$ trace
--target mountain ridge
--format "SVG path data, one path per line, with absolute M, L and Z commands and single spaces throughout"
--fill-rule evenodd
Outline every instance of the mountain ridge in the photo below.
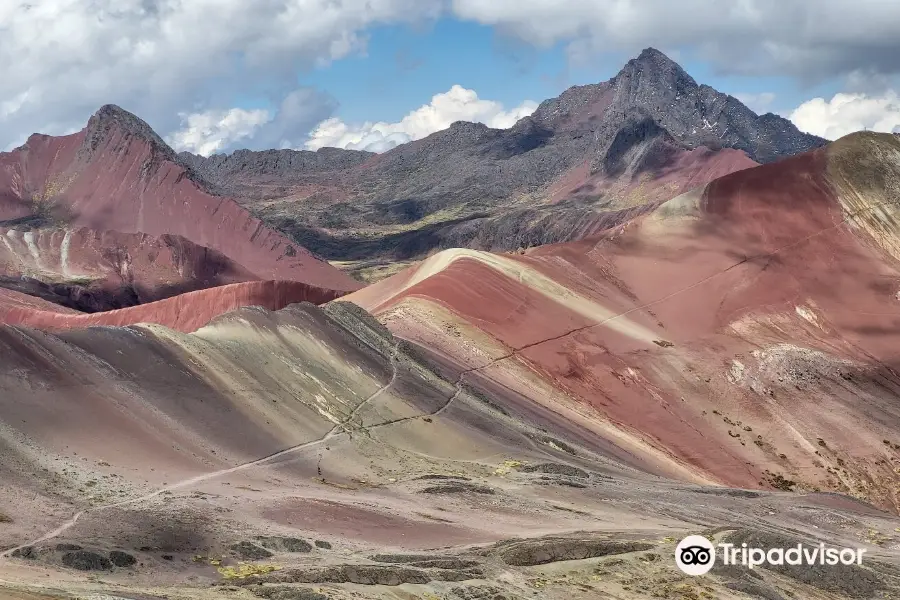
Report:
M 663 53 L 650 47 L 626 63 L 615 76 L 604 82 L 569 88 L 505 130 L 476 123 L 454 122 L 447 128 L 379 154 L 334 149 L 334 161 L 303 151 L 242 151 L 209 157 L 182 156 L 218 188 L 238 198 L 253 214 L 286 233 L 299 244 L 355 273 L 362 280 L 373 280 L 391 272 L 392 264 L 421 258 L 433 251 L 459 246 L 492 251 L 511 251 L 539 244 L 572 241 L 611 225 L 611 216 L 644 204 L 663 201 L 730 171 L 774 161 L 823 146 L 828 141 L 800 132 L 792 123 L 773 114 L 758 115 L 735 98 L 700 83 Z M 284 168 L 285 158 L 302 167 Z
M 331 291 L 320 299 L 330 299 L 357 288 L 360 284 L 258 220 L 230 197 L 218 193 L 188 164 L 184 164 L 170 146 L 143 120 L 118 106 L 107 104 L 94 113 L 81 131 L 61 137 L 34 135 L 20 148 L 0 154 L 0 226 L 16 230 L 30 245 L 39 271 L 42 267 L 41 252 L 64 256 L 85 250 L 102 255 L 107 251 L 133 257 L 144 254 L 139 233 L 160 239 L 177 235 L 194 245 L 197 255 L 240 266 L 238 279 L 289 280 L 307 284 L 312 288 Z M 89 239 L 123 241 L 123 247 L 95 248 Z M 53 247 L 39 248 L 34 242 L 39 238 L 51 240 Z M 69 236 L 78 229 L 97 233 L 90 236 Z M 183 281 L 185 288 L 207 285 L 202 282 Z M 83 286 L 76 282 L 70 292 L 80 296 Z M 73 240 L 80 239 L 92 247 L 84 249 Z M 60 231 L 59 235 L 44 236 L 43 232 Z M 150 258 L 147 267 L 152 269 L 155 258 Z M 155 297 L 155 291 L 147 290 L 148 297 Z
M 685 70 L 658 50 L 647 48 L 606 82 L 570 87 L 555 98 L 544 100 L 533 113 L 504 130 L 464 121 L 381 154 L 347 149 L 237 151 L 206 157 L 172 150 L 145 122 L 114 105 L 105 105 L 90 119 L 78 156 L 81 162 L 91 158 L 101 140 L 110 143 L 111 131 L 126 131 L 124 138 L 139 138 L 151 148 L 138 176 L 142 182 L 152 178 L 161 164 L 173 164 L 204 193 L 235 201 L 268 228 L 285 234 L 293 245 L 308 250 L 313 257 L 329 260 L 363 281 L 378 279 L 405 262 L 419 259 L 436 250 L 458 246 L 491 251 L 515 251 L 535 245 L 578 240 L 612 225 L 639 206 L 661 202 L 729 172 L 769 162 L 825 145 L 826 140 L 802 133 L 789 122 L 774 115 L 757 115 L 736 99 L 695 81 Z

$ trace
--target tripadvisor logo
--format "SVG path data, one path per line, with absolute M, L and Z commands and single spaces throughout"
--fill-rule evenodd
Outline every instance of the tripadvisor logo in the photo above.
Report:
M 689 575 L 702 575 L 710 571 L 714 565 L 719 553 L 723 566 L 741 565 L 750 569 L 764 565 L 823 565 L 834 566 L 840 564 L 844 565 L 861 564 L 863 555 L 867 550 L 860 548 L 828 548 L 822 543 L 816 546 L 811 546 L 800 543 L 788 548 L 759 548 L 743 543 L 739 546 L 729 543 L 720 543 L 715 546 L 706 536 L 692 535 L 681 540 L 675 549 L 675 561 L 679 569 Z
M 715 549 L 711 541 L 705 537 L 698 535 L 692 535 L 686 537 L 680 541 L 676 548 L 675 555 L 676 565 L 685 573 L 689 575 L 701 575 L 707 573 L 713 566 L 715 562 Z

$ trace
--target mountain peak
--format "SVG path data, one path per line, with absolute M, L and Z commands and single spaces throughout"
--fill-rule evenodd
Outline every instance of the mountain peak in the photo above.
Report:
M 452 122 L 448 129 L 459 132 L 482 132 L 490 129 L 486 124 L 479 122 L 473 122 L 461 120 Z
M 659 50 L 650 47 L 645 49 L 635 58 L 629 60 L 619 73 L 615 79 L 626 78 L 635 78 L 645 81 L 652 81 L 659 85 L 686 87 L 696 87 L 697 83 L 681 66 Z
M 100 118 L 126 118 L 140 120 L 137 116 L 115 104 L 105 104 L 98 109 L 94 114 Z
M 642 63 L 652 63 L 661 64 L 668 63 L 677 64 L 664 53 L 652 47 L 646 48 L 637 56 L 635 60 Z
M 95 126 L 109 126 L 114 125 L 120 128 L 123 132 L 149 139 L 158 143 L 165 144 L 161 138 L 154 132 L 150 125 L 132 113 L 114 104 L 106 104 L 93 114 L 88 123 L 88 127 Z
M 114 104 L 105 104 L 90 117 L 85 132 L 85 138 L 82 149 L 89 157 L 106 140 L 116 132 L 127 138 L 137 138 L 149 143 L 154 153 L 160 153 L 167 159 L 176 161 L 176 154 L 156 132 L 144 121 L 132 113 Z
M 453 144 L 477 141 L 491 135 L 491 133 L 497 131 L 480 122 L 459 121 L 455 121 L 446 129 L 432 134 L 423 139 L 447 141 L 452 141 Z

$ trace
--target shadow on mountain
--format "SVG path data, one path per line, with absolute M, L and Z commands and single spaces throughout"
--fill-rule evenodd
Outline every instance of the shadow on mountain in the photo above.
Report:
M 617 210 L 602 210 L 602 200 L 587 194 L 555 205 L 521 209 L 498 215 L 476 213 L 466 217 L 425 225 L 409 230 L 376 237 L 332 234 L 325 230 L 309 226 L 294 217 L 281 214 L 276 217 L 263 217 L 303 247 L 316 249 L 316 255 L 326 260 L 354 261 L 379 259 L 394 260 L 412 260 L 422 258 L 431 252 L 454 247 L 467 247 L 475 249 L 509 252 L 541 245 L 579 239 L 588 234 L 597 234 L 656 208 L 658 203 Z
M 170 283 L 152 284 L 135 281 L 118 281 L 110 276 L 105 279 L 73 278 L 67 281 L 48 281 L 25 275 L 16 276 L 0 275 L 0 287 L 32 296 L 84 313 L 95 313 L 126 308 L 165 299 L 189 292 L 226 285 L 246 280 L 246 273 L 239 270 L 236 264 L 223 255 L 213 252 L 207 252 L 204 257 L 203 270 L 212 275 Z M 102 257 L 118 273 L 128 272 L 129 257 L 127 248 L 114 247 L 102 249 Z

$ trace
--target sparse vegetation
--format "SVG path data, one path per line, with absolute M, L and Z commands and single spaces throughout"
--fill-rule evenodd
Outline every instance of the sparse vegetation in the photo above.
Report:
M 521 461 L 509 459 L 503 462 L 495 469 L 494 474 L 501 477 L 506 475 L 513 470 L 523 466 L 525 463 Z
M 273 564 L 239 564 L 235 566 L 222 566 L 216 570 L 221 574 L 223 578 L 228 580 L 235 579 L 244 579 L 252 577 L 256 577 L 282 569 L 281 566 Z
M 884 546 L 885 544 L 893 539 L 892 537 L 884 534 L 875 529 L 869 528 L 864 537 L 865 541 L 874 545 L 880 546 Z
M 780 474 L 772 473 L 768 471 L 765 471 L 765 477 L 769 484 L 776 489 L 784 491 L 792 492 L 797 484 L 795 481 L 787 479 Z
M 497 492 L 488 487 L 471 484 L 457 483 L 444 485 L 432 486 L 422 489 L 420 493 L 427 494 L 446 494 L 469 493 L 475 493 L 487 495 L 493 495 Z
M 75 174 L 64 178 L 51 178 L 44 185 L 42 189 L 31 194 L 31 215 L 27 224 L 32 227 L 37 227 L 57 224 L 60 220 L 64 220 L 64 215 L 61 214 L 60 196 L 75 179 Z

